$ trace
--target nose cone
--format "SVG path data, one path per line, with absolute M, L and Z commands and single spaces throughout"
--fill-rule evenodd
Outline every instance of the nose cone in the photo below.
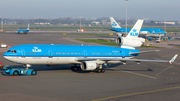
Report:
M 7 53 L 6 51 L 3 55 L 3 56 L 6 60 L 9 55 L 8 51 Z

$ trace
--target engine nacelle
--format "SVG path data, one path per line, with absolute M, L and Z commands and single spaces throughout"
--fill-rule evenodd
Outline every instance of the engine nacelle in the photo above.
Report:
M 81 69 L 85 71 L 89 71 L 94 70 L 99 66 L 98 64 L 92 61 L 85 61 L 81 63 Z
M 133 39 L 124 37 L 120 37 L 116 39 L 116 43 L 121 46 L 124 45 L 122 46 L 135 47 L 133 48 L 138 47 L 139 47 L 143 44 L 142 40 L 141 40 L 134 38 L 136 39 L 131 38 Z M 145 39 L 144 38 L 144 40 L 145 40 Z

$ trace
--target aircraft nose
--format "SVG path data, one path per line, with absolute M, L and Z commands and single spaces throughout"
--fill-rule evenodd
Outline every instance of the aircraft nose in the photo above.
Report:
M 6 51 L 3 55 L 3 56 L 6 60 L 8 55 L 9 57 L 9 55 Z

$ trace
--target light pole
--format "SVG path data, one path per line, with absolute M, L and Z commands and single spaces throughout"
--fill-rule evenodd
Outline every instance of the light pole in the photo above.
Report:
M 126 35 L 127 33 L 127 1 L 129 0 L 125 0 L 126 2 Z
M 82 18 L 84 17 L 79 17 L 80 19 L 80 32 L 81 30 L 81 18 Z
M 2 26 L 2 30 L 0 31 L 3 31 L 3 17 L 0 16 L 1 19 L 2 17 L 2 23 L 1 21 Z
M 165 18 L 164 27 L 165 32 L 166 30 L 166 20 Z
M 80 18 L 80 31 L 81 29 L 81 16 Z

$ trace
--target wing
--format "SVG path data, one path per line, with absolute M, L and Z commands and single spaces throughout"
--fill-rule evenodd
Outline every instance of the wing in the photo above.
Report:
M 118 58 L 91 58 L 79 57 L 74 60 L 81 61 L 93 61 L 97 60 L 106 61 L 120 61 L 124 62 L 129 61 L 139 62 L 143 61 L 150 62 L 169 62 L 171 65 L 173 61 L 174 63 L 174 61 L 177 57 L 178 55 L 177 54 L 170 60 L 154 60 L 140 59 L 132 59 Z
M 131 53 L 128 54 L 140 54 L 144 53 L 155 52 L 160 51 L 158 50 L 151 50 L 147 51 L 143 51 Z

